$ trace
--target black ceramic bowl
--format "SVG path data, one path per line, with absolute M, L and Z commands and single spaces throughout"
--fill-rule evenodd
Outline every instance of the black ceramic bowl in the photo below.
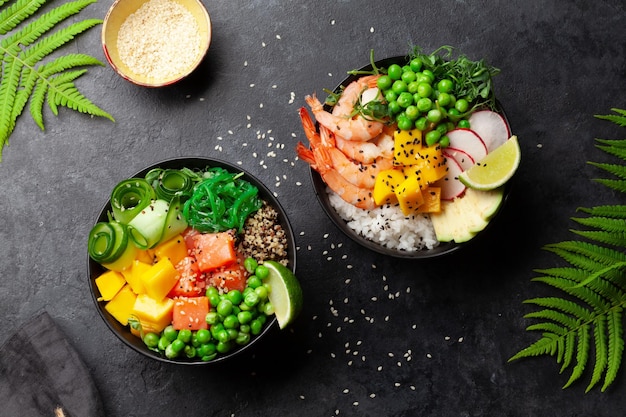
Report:
M 236 348 L 225 354 L 218 354 L 215 359 L 207 362 L 196 359 L 189 359 L 183 358 L 169 359 L 157 352 L 150 350 L 139 337 L 132 334 L 128 326 L 124 326 L 105 310 L 103 302 L 98 301 L 100 294 L 95 282 L 96 278 L 106 270 L 88 256 L 88 265 L 89 283 L 92 297 L 98 312 L 110 330 L 126 345 L 144 356 L 163 362 L 185 365 L 207 365 L 221 363 L 252 349 L 273 330 L 278 328 L 278 323 L 274 316 L 265 324 L 261 333 L 253 337 L 248 344 Z M 284 231 L 288 241 L 288 264 L 291 270 L 295 273 L 296 263 L 296 254 L 294 234 L 284 210 L 278 201 L 266 186 L 259 180 L 243 169 L 227 162 L 211 158 L 191 157 L 178 158 L 165 160 L 145 168 L 130 177 L 144 177 L 151 169 L 160 168 L 180 169 L 184 167 L 192 169 L 203 169 L 207 167 L 221 167 L 233 173 L 243 173 L 242 179 L 248 181 L 259 189 L 259 196 L 270 204 L 279 214 L 278 220 Z M 111 210 L 111 205 L 107 195 L 107 200 L 96 218 L 96 223 L 108 220 L 108 214 Z
M 484 234 L 489 227 L 479 233 L 469 241 L 461 243 L 451 242 L 441 242 L 435 247 L 431 249 L 427 249 L 411 251 L 407 251 L 389 248 L 368 239 L 354 231 L 340 215 L 330 203 L 326 185 L 317 171 L 310 169 L 311 178 L 316 195 L 320 204 L 325 212 L 334 224 L 346 235 L 358 244 L 371 250 L 382 254 L 398 258 L 415 259 L 423 259 L 436 257 L 452 253 L 471 243 Z M 375 61 L 374 65 L 378 68 L 387 68 L 392 64 L 406 65 L 408 61 L 407 57 L 403 56 L 397 56 Z M 362 75 L 348 75 L 333 91 L 338 94 L 341 90 L 352 82 L 358 79 Z M 504 197 L 499 209 L 500 210 L 504 204 L 510 192 L 510 182 L 505 186 Z M 503 117 L 509 128 L 509 132 L 511 131 L 509 123 L 504 111 L 498 102 L 497 105 L 498 111 Z M 361 73 L 373 70 L 371 63 L 357 70 Z M 494 222 L 492 217 L 490 223 Z M 331 110 L 327 106 L 326 110 Z

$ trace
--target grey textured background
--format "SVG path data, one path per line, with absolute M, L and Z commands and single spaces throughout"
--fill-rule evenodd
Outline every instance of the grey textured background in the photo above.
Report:
M 115 117 L 116 123 L 62 109 L 58 118 L 46 111 L 46 132 L 40 132 L 27 113 L 22 116 L 0 163 L 0 344 L 42 308 L 51 314 L 89 367 L 110 417 L 167 416 L 353 416 L 614 416 L 626 411 L 624 371 L 608 393 L 583 393 L 589 376 L 565 391 L 560 388 L 569 378 L 550 357 L 507 363 L 508 358 L 538 337 L 525 332 L 525 298 L 550 294 L 546 288 L 531 282 L 535 269 L 555 266 L 559 261 L 540 246 L 570 238 L 576 208 L 624 200 L 590 182 L 601 173 L 585 163 L 607 159 L 594 146 L 593 138 L 623 139 L 624 130 L 592 117 L 626 105 L 626 9 L 623 1 L 352 1 L 204 1 L 213 19 L 213 43 L 204 63 L 190 78 L 176 86 L 157 90 L 138 88 L 119 78 L 108 66 L 91 68 L 77 83 L 81 92 Z M 523 159 L 510 199 L 486 237 L 448 258 L 419 262 L 389 259 L 359 247 L 335 228 L 316 202 L 305 163 L 295 160 L 294 144 L 303 137 L 297 113 L 305 95 L 338 85 L 348 70 L 367 64 L 371 47 L 378 58 L 407 54 L 410 45 L 420 45 L 428 52 L 447 43 L 473 59 L 483 59 L 502 70 L 495 80 L 496 92 L 522 145 Z M 307 299 L 303 314 L 290 331 L 274 335 L 252 356 L 230 366 L 188 369 L 148 361 L 124 346 L 99 318 L 88 291 L 86 237 L 111 188 L 120 180 L 157 161 L 176 156 L 212 156 L 241 164 L 276 192 L 292 223 L 299 247 L 297 269 Z M 86 53 L 103 60 L 99 26 L 70 44 L 65 51 Z M 82 12 L 83 17 L 103 18 L 112 0 L 102 0 Z

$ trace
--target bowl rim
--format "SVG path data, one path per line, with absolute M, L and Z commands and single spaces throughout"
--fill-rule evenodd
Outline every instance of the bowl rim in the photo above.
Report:
M 309 166 L 310 176 L 318 202 L 326 214 L 336 226 L 348 237 L 363 247 L 378 253 L 396 258 L 417 260 L 434 258 L 453 253 L 472 244 L 490 228 L 493 221 L 502 209 L 509 197 L 511 186 L 511 179 L 506 183 L 502 202 L 486 227 L 471 239 L 463 243 L 451 242 L 440 242 L 435 248 L 410 251 L 406 251 L 388 248 L 362 236 L 349 227 L 346 222 L 333 207 L 330 203 L 326 185 L 317 171 Z M 408 61 L 406 54 L 405 56 L 393 56 L 374 61 L 374 65 L 379 68 L 388 66 L 395 63 L 404 64 Z M 331 91 L 336 93 L 353 81 L 364 75 L 358 74 L 350 74 Z M 497 112 L 502 115 L 510 130 L 510 124 L 505 112 L 499 101 L 496 99 Z M 372 62 L 356 70 L 360 72 L 373 70 Z M 325 104 L 325 110 L 330 108 Z
M 101 45 L 106 59 L 111 67 L 119 76 L 135 85 L 152 88 L 163 87 L 171 85 L 176 83 L 187 77 L 196 70 L 205 58 L 208 53 L 212 40 L 212 21 L 207 9 L 201 0 L 188 0 L 197 5 L 203 16 L 206 20 L 207 28 L 207 42 L 201 53 L 190 67 L 190 68 L 175 77 L 161 81 L 150 82 L 138 80 L 130 74 L 124 71 L 114 62 L 106 42 L 107 32 L 109 19 L 119 4 L 129 0 L 115 0 L 109 8 L 102 22 L 101 35 Z M 141 0 L 143 4 L 151 0 Z
M 149 349 L 140 338 L 132 334 L 128 326 L 124 326 L 105 310 L 104 303 L 98 300 L 99 292 L 95 284 L 95 278 L 105 270 L 101 265 L 94 261 L 87 254 L 87 271 L 91 296 L 99 315 L 113 334 L 127 346 L 141 355 L 161 362 L 179 365 L 202 366 L 208 366 L 220 364 L 253 349 L 264 336 L 278 328 L 278 322 L 276 316 L 272 316 L 264 326 L 261 332 L 257 335 L 247 344 L 236 348 L 227 354 L 219 355 L 214 359 L 210 361 L 191 360 L 184 358 L 170 359 Z M 288 242 L 288 256 L 289 268 L 295 274 L 297 255 L 294 232 L 286 212 L 278 200 L 264 183 L 245 169 L 227 161 L 216 158 L 193 156 L 164 159 L 141 169 L 128 178 L 141 177 L 154 168 L 187 168 L 221 167 L 235 173 L 243 173 L 242 178 L 258 187 L 261 198 L 271 204 L 278 213 L 279 221 L 285 232 Z M 107 212 L 111 209 L 110 196 L 97 213 L 94 224 L 106 218 Z

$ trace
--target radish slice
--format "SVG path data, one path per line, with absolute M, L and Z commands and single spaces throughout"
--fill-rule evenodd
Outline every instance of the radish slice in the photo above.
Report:
M 491 110 L 481 110 L 473 113 L 469 118 L 470 128 L 482 138 L 487 148 L 488 152 L 490 152 L 504 143 L 511 135 L 511 133 L 508 125 L 501 115 Z
M 457 161 L 450 157 L 447 161 L 447 172 L 445 176 L 434 183 L 435 186 L 441 187 L 441 199 L 450 201 L 460 196 L 464 193 L 466 186 L 460 182 L 458 177 L 463 170 Z
M 457 128 L 447 133 L 449 140 L 449 148 L 453 148 L 464 152 L 472 158 L 476 163 L 486 156 L 488 152 L 485 144 L 479 135 L 475 132 L 473 130 L 461 128 Z
M 444 149 L 443 153 L 447 158 L 451 158 L 455 160 L 460 166 L 463 172 L 465 171 L 473 166 L 475 162 L 472 157 L 465 152 L 461 150 L 449 147 Z

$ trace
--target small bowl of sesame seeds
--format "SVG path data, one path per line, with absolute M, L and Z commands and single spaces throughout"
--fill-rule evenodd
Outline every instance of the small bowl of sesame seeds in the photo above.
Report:
M 101 40 L 106 59 L 114 70 L 125 79 L 137 85 L 148 87 L 158 87 L 170 85 L 184 78 L 194 71 L 205 57 L 211 41 L 212 29 L 210 17 L 206 9 L 200 0 L 116 0 L 110 8 L 103 22 Z

